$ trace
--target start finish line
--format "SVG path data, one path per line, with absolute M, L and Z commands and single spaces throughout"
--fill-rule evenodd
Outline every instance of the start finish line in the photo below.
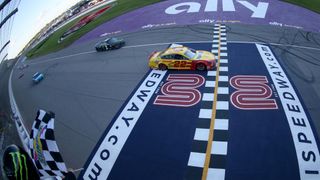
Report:
M 201 179 L 205 168 L 204 163 L 207 156 L 210 161 L 208 165 L 208 177 L 217 177 L 228 180 L 239 179 L 257 179 L 261 180 L 278 179 L 303 180 L 320 180 L 320 166 L 319 143 L 315 133 L 311 119 L 298 93 L 277 59 L 269 47 L 257 44 L 246 44 L 228 43 L 227 49 L 228 58 L 221 59 L 219 70 L 208 71 L 164 71 L 150 70 L 137 86 L 103 134 L 93 151 L 80 175 L 80 179 L 139 179 L 143 180 L 158 179 L 174 180 L 185 179 Z M 198 49 L 210 51 L 213 43 L 183 44 L 194 49 Z M 210 131 L 213 131 L 212 143 L 208 143 Z M 208 144 L 212 144 L 212 151 L 207 151 Z M 209 127 L 213 120 L 215 124 L 213 128 Z M 215 112 L 215 120 L 211 118 Z M 217 104 L 213 106 L 215 100 Z

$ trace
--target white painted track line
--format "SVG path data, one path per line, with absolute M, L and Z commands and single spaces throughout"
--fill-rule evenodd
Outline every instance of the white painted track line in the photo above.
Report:
M 226 41 L 229 43 L 234 43 L 253 44 L 261 44 L 278 46 L 289 47 L 299 48 L 303 49 L 314 50 L 320 51 L 320 48 L 311 47 L 305 46 L 291 45 L 287 44 L 269 43 L 260 42 L 248 41 Z M 125 49 L 142 47 L 155 46 L 162 45 L 166 45 L 176 43 L 176 44 L 183 43 L 212 43 L 212 41 L 186 41 L 182 42 L 171 42 L 159 43 L 145 44 L 128 46 L 122 47 Z M 31 62 L 30 65 L 39 64 L 54 61 L 66 58 L 82 55 L 87 54 L 95 53 L 97 51 L 88 51 L 86 52 L 78 53 L 65 56 L 58 57 L 45 60 L 43 60 L 35 62 Z

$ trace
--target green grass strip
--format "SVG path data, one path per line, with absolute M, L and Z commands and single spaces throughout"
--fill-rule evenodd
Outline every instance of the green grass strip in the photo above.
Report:
M 283 0 L 283 1 L 297 5 L 305 8 L 320 14 L 320 0 Z
M 58 42 L 59 39 L 63 34 L 66 31 L 75 24 L 83 17 L 87 15 L 87 14 L 80 17 L 62 27 L 58 30 L 52 34 L 46 39 L 28 52 L 27 55 L 28 58 L 41 56 L 50 53 L 60 50 L 68 46 L 85 34 L 91 31 L 98 26 L 112 19 L 129 12 L 142 7 L 162 1 L 163 0 L 117 0 L 116 5 L 96 19 L 83 27 L 66 38 L 66 39 L 59 43 Z

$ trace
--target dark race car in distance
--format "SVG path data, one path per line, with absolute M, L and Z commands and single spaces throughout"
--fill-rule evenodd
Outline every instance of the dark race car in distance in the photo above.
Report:
M 103 41 L 100 42 L 95 45 L 96 52 L 97 51 L 105 51 L 114 49 L 118 49 L 124 46 L 125 45 L 125 41 L 123 39 L 112 37 L 113 38 L 108 38 Z

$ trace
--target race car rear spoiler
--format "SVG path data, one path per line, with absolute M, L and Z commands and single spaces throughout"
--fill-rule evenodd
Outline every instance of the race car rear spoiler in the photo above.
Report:
M 184 46 L 180 44 L 176 44 L 174 43 L 172 44 L 171 44 L 167 47 L 169 48 L 182 47 Z

